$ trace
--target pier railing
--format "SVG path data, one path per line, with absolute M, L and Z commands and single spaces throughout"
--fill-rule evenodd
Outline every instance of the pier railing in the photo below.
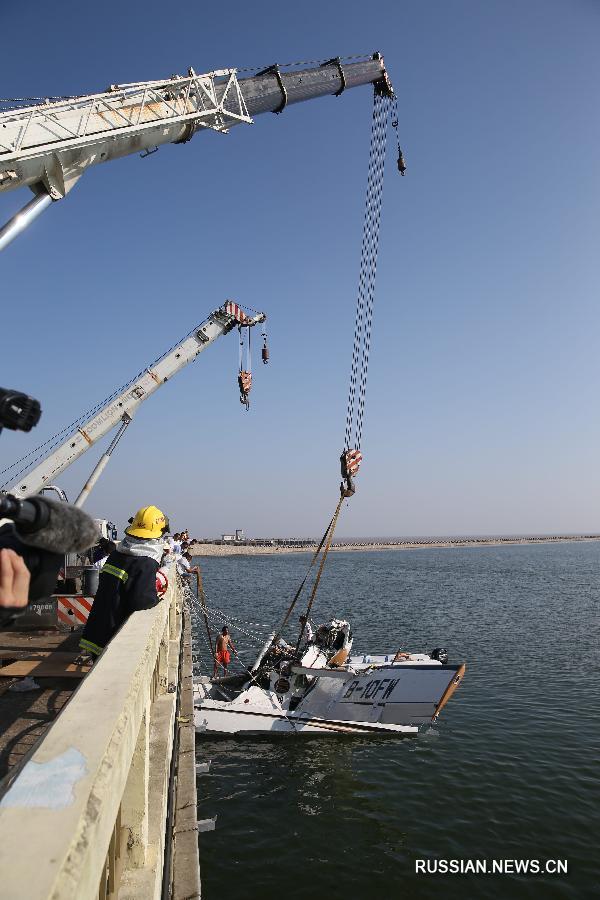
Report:
M 99 898 L 160 897 L 170 770 L 175 720 L 182 621 L 181 598 L 173 571 L 167 593 L 155 608 L 133 614 L 107 648 L 25 765 L 21 768 L 0 801 L 0 869 L 2 876 L 0 896 L 17 900 L 56 898 L 62 900 L 95 900 Z

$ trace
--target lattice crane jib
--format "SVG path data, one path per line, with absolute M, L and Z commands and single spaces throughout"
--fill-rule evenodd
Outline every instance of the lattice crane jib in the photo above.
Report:
M 85 170 L 91 166 L 137 152 L 147 152 L 164 143 L 184 143 L 199 129 L 209 129 L 224 133 L 234 123 L 252 123 L 234 68 L 197 75 L 191 68 L 187 76 L 174 76 L 170 79 L 112 86 L 104 93 L 46 103 L 22 109 L 13 109 L 0 113 L 0 192 L 26 185 L 41 185 L 54 200 L 63 198 Z

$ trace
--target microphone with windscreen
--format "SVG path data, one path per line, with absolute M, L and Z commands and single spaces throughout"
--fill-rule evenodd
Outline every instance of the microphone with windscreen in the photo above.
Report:
M 14 524 L 16 533 L 23 544 L 39 549 L 61 554 L 80 553 L 88 549 L 100 540 L 99 528 L 91 517 L 75 506 L 38 495 L 24 500 L 7 494 L 0 496 L 0 518 L 11 519 Z
M 11 549 L 22 557 L 30 573 L 28 601 L 37 601 L 50 596 L 55 590 L 58 573 L 64 562 L 65 554 L 80 553 L 97 543 L 100 537 L 99 530 L 92 518 L 75 506 L 38 495 L 23 501 L 8 494 L 0 495 L 0 519 L 8 520 L 0 528 L 0 549 Z M 26 608 L 6 605 L 0 611 L 0 629 L 9 626 L 16 617 L 25 612 Z

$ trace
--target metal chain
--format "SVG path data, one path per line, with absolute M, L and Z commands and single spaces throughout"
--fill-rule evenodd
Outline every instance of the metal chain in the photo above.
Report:
M 367 272 L 367 294 L 365 314 L 364 342 L 362 350 L 360 383 L 358 393 L 358 408 L 357 413 L 355 449 L 361 449 L 362 432 L 365 406 L 366 388 L 371 340 L 371 335 L 374 299 L 380 225 L 383 191 L 383 178 L 384 174 L 389 102 L 387 98 L 375 97 L 380 105 L 379 125 L 380 133 L 375 164 L 375 182 L 373 186 L 372 204 L 370 212 L 370 255 Z
M 272 630 L 272 626 L 262 623 L 249 622 L 238 618 L 227 613 L 216 605 L 211 603 L 205 592 L 204 593 L 207 617 L 214 623 L 216 622 L 230 624 L 237 631 L 252 639 L 258 645 L 264 643 L 265 635 Z M 189 585 L 185 584 L 186 595 L 191 603 L 193 608 L 197 613 L 201 612 L 201 605 L 198 598 Z M 265 629 L 263 630 L 252 630 L 254 629 Z
M 368 205 L 368 197 L 372 179 L 372 171 L 376 144 L 377 124 L 377 104 L 374 102 L 372 121 L 367 194 L 367 208 L 364 219 L 360 266 L 353 349 L 350 380 L 344 443 L 344 449 L 350 449 L 351 443 L 359 359 L 362 337 L 364 306 L 364 292 L 365 258 L 369 232 Z
M 388 98 L 375 93 L 374 100 L 364 221 L 352 360 L 344 442 L 344 449 L 360 449 L 365 405 L 366 385 L 370 348 L 380 222 L 388 120 L 392 101 Z

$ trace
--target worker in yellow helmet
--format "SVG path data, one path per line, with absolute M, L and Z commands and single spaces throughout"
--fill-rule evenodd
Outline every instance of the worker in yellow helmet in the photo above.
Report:
M 131 613 L 155 606 L 159 601 L 156 590 L 156 574 L 161 562 L 164 544 L 164 536 L 169 530 L 169 522 L 163 512 L 154 505 L 139 509 L 125 531 L 125 538 L 109 556 L 101 569 L 97 593 L 79 644 L 83 654 L 76 660 L 81 664 L 93 662 L 100 654 Z

